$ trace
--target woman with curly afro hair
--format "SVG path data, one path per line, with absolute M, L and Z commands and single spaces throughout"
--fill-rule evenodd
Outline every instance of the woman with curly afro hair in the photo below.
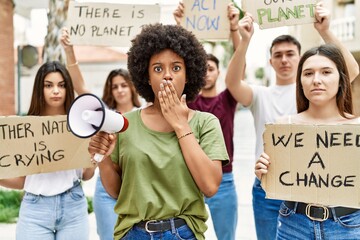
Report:
M 204 84 L 207 67 L 207 56 L 202 46 L 193 34 L 180 26 L 155 24 L 144 26 L 140 34 L 132 40 L 132 45 L 128 53 L 128 69 L 137 92 L 147 101 L 153 103 L 146 107 L 125 114 L 129 122 L 129 127 L 125 132 L 116 135 L 99 132 L 90 140 L 89 149 L 90 154 L 99 153 L 105 155 L 104 159 L 99 165 L 101 180 L 107 192 L 118 200 L 114 210 L 118 215 L 118 220 L 114 230 L 114 239 L 203 239 L 207 227 L 205 223 L 208 217 L 204 202 L 204 196 L 210 197 L 216 193 L 222 178 L 222 165 L 228 163 L 229 159 L 224 142 L 220 125 L 218 120 L 213 114 L 190 110 L 185 102 L 194 98 Z

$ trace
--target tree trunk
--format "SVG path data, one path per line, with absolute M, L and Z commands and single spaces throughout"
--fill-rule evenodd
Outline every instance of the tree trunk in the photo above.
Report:
M 65 65 L 65 55 L 61 45 L 59 39 L 61 35 L 61 31 L 62 27 L 66 25 L 67 13 L 69 2 L 69 0 L 49 0 L 48 21 L 48 32 L 45 38 L 44 50 L 43 55 L 44 62 L 53 61 L 59 61 Z
M 0 112 L 0 116 L 9 115 L 15 115 L 15 94 L 14 55 L 14 31 L 13 22 L 14 4 L 12 0 L 0 0 L 0 41 L 0 105 L 1 103 Z

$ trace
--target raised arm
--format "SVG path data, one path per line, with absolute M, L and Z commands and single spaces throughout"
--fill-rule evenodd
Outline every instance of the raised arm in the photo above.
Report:
M 239 31 L 241 35 L 241 40 L 229 63 L 225 80 L 226 85 L 232 95 L 238 102 L 244 106 L 248 106 L 251 104 L 253 97 L 253 91 L 251 87 L 244 81 L 246 61 L 245 57 L 250 40 L 254 31 L 253 24 L 253 20 L 251 15 L 247 14 L 239 21 Z
M 180 1 L 176 9 L 174 10 L 173 15 L 177 25 L 180 25 L 183 17 L 184 15 L 184 9 L 185 7 L 183 2 L 181 1 Z
M 315 15 L 316 21 L 314 24 L 315 29 L 317 30 L 322 38 L 325 42 L 325 43 L 329 43 L 333 44 L 339 48 L 343 55 L 348 69 L 350 79 L 351 83 L 359 74 L 359 66 L 351 53 L 334 34 L 330 31 L 329 26 L 330 28 L 330 11 L 326 8 L 323 6 L 323 2 L 320 2 L 316 5 L 315 10 Z
M 66 56 L 67 68 L 72 79 L 73 84 L 75 92 L 78 94 L 90 93 L 90 92 L 86 87 L 85 82 L 81 73 L 74 51 L 73 46 L 71 43 L 67 28 L 63 28 L 62 31 L 62 35 L 60 41 L 65 51 Z
M 233 3 L 232 2 L 228 4 L 228 17 L 230 24 L 230 36 L 232 40 L 233 46 L 234 52 L 240 44 L 241 38 L 239 30 L 239 17 L 240 13 L 239 9 L 235 7 Z

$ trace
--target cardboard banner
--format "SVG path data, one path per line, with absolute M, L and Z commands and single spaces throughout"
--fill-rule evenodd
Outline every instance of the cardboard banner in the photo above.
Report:
M 78 2 L 70 1 L 68 10 L 67 25 L 71 38 L 71 42 L 75 45 L 97 45 L 108 46 L 129 47 L 131 44 L 131 40 L 140 32 L 143 25 L 160 22 L 160 4 L 146 5 L 114 4 L 110 3 Z
M 319 204 L 345 206 L 355 208 L 360 208 L 360 163 L 359 159 L 360 153 L 360 125 L 306 125 L 284 124 L 271 124 L 266 126 L 264 134 L 264 150 L 270 157 L 271 162 L 268 173 L 261 178 L 262 186 L 266 192 L 266 197 L 269 198 Z
M 0 117 L 0 179 L 7 178 L 30 175 L 30 174 L 50 172 L 61 170 L 84 168 L 92 166 L 88 149 L 89 140 L 75 137 L 68 129 L 66 115 L 60 116 L 48 116 L 44 117 L 36 116 L 18 116 Z
M 258 24 L 261 29 L 294 25 L 304 24 L 311 23 L 315 22 L 315 6 L 318 1 L 316 0 L 254 0 L 242 0 L 242 8 L 247 12 L 251 13 L 254 18 L 254 21 Z
M 185 9 L 184 16 L 182 20 L 181 25 L 188 30 L 194 33 L 197 38 L 204 40 L 228 40 L 230 35 L 230 23 L 227 16 L 227 7 L 231 0 L 184 0 Z

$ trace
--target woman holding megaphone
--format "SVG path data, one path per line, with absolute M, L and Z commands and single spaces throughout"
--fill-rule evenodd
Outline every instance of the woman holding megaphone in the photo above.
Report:
M 222 164 L 228 163 L 228 157 L 218 119 L 212 114 L 190 110 L 185 102 L 194 98 L 204 84 L 207 68 L 206 52 L 194 35 L 180 26 L 155 24 L 144 26 L 140 34 L 132 40 L 132 45 L 128 53 L 128 68 L 137 92 L 147 101 L 153 104 L 141 109 L 124 114 L 129 121 L 129 127 L 125 132 L 116 135 L 100 132 L 93 136 L 89 144 L 89 151 L 93 156 L 97 153 L 105 155 L 104 160 L 98 164 L 103 185 L 109 194 L 118 200 L 114 210 L 118 215 L 114 233 L 114 239 L 204 239 L 204 233 L 207 228 L 205 223 L 208 217 L 204 201 L 204 195 L 209 197 L 217 192 L 222 176 Z
M 102 101 L 107 105 L 107 107 L 121 113 L 124 113 L 135 110 L 141 106 L 138 95 L 133 84 L 130 79 L 130 75 L 126 69 L 118 68 L 118 69 L 111 70 L 106 79 L 103 91 Z M 103 186 L 99 174 L 96 181 L 96 182 L 93 200 L 93 206 L 96 219 L 97 228 L 97 232 L 101 240 L 113 240 L 113 235 L 114 227 L 117 219 L 117 215 L 114 211 L 114 207 L 116 203 L 116 198 L 111 197 L 106 191 Z M 67 29 L 63 27 L 62 32 L 61 43 L 65 50 L 66 55 L 67 67 L 71 76 L 76 93 L 80 95 L 91 92 L 87 88 L 78 64 L 73 47 L 71 43 L 69 34 Z

